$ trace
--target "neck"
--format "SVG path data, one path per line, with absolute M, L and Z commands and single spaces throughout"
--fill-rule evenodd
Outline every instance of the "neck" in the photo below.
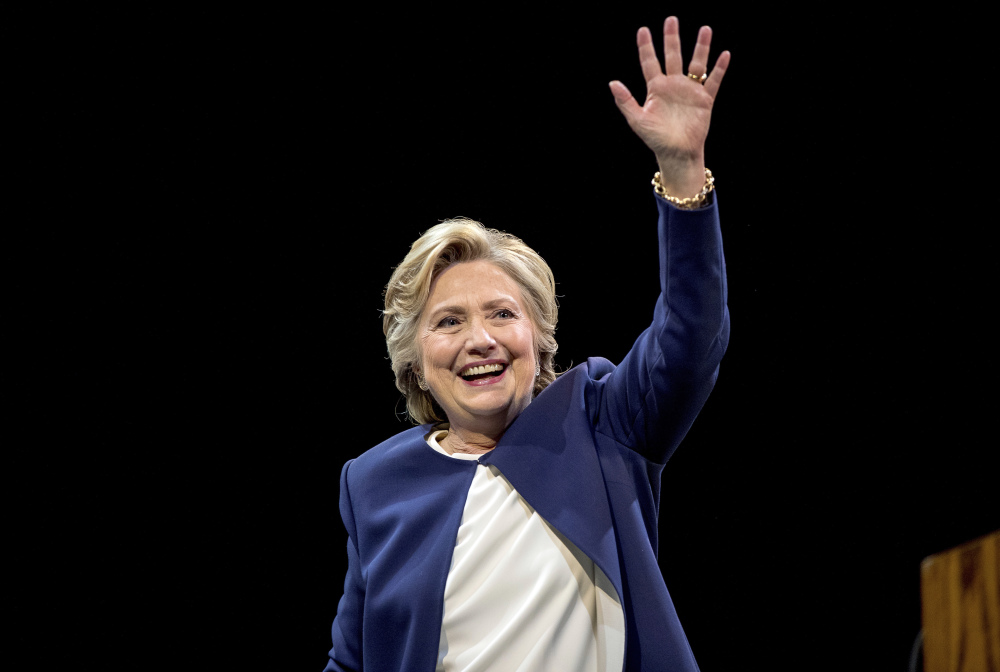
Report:
M 448 453 L 479 454 L 484 454 L 491 451 L 497 444 L 503 433 L 495 437 L 479 433 L 459 430 L 452 424 L 448 434 L 440 443 Z

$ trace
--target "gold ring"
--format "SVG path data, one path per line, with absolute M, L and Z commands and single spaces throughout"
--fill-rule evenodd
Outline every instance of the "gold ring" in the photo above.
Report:
M 708 74 L 696 75 L 688 72 L 687 76 L 692 79 L 702 84 L 706 81 Z

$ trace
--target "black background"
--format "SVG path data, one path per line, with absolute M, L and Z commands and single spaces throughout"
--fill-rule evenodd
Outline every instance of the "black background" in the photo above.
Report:
M 560 366 L 598 354 L 618 361 L 649 320 L 656 293 L 655 208 L 649 184 L 656 162 L 619 116 L 606 83 L 619 78 L 643 97 L 633 39 L 641 24 L 658 31 L 666 12 L 678 13 L 687 55 L 701 23 L 715 27 L 715 47 L 734 53 L 714 114 L 706 161 L 716 175 L 729 272 L 732 339 L 712 398 L 664 473 L 660 563 L 702 669 L 904 669 L 920 625 L 920 559 L 1000 527 L 987 417 L 995 409 L 991 221 L 978 211 L 992 200 L 986 165 L 992 132 L 980 117 L 984 64 L 970 49 L 987 42 L 957 15 L 884 15 L 841 7 L 797 13 L 610 6 L 591 12 L 527 9 L 389 10 L 72 10 L 42 4 L 42 15 L 7 22 L 11 164 L 9 220 L 20 235 L 3 249 L 9 289 L 9 413 L 15 430 L 6 452 L 16 642 L 48 667 L 322 670 L 343 577 L 346 539 L 336 507 L 342 462 L 407 427 L 386 357 L 379 312 L 383 285 L 418 233 L 445 217 L 467 215 L 522 237 L 550 262 L 560 286 Z

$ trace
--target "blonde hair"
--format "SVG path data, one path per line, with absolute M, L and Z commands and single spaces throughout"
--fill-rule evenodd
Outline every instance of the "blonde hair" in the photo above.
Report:
M 475 261 L 487 261 L 497 266 L 520 287 L 533 328 L 536 357 L 540 370 L 533 391 L 535 396 L 556 379 L 554 360 L 557 344 L 554 336 L 558 314 L 554 277 L 547 263 L 532 249 L 515 236 L 486 227 L 477 221 L 465 218 L 454 218 L 434 226 L 417 239 L 400 265 L 396 267 L 386 288 L 383 328 L 397 387 L 405 397 L 408 415 L 417 425 L 445 420 L 444 413 L 427 390 L 421 390 L 414 367 L 421 361 L 417 335 L 420 317 L 429 297 L 432 281 L 447 267 L 455 263 Z

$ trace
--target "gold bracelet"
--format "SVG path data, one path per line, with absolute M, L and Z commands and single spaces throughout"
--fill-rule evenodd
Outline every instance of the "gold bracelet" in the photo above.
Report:
M 707 196 L 714 188 L 714 178 L 710 170 L 706 167 L 705 172 L 706 180 L 705 184 L 699 193 L 693 197 L 681 199 L 668 194 L 662 185 L 660 172 L 655 172 L 652 182 L 653 187 L 656 194 L 680 208 L 691 209 L 698 207 L 704 202 Z

